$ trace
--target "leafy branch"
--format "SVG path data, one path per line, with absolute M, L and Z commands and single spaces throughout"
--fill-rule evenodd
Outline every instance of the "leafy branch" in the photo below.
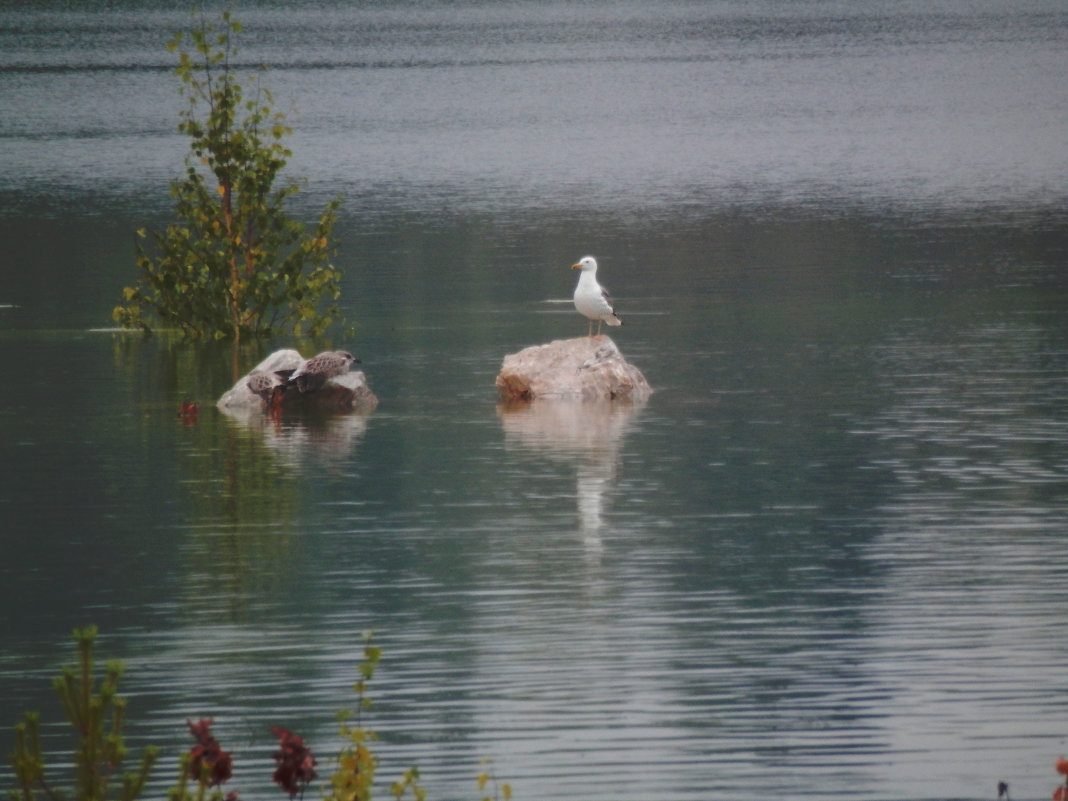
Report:
M 291 152 L 282 142 L 292 132 L 257 73 L 250 98 L 234 72 L 231 62 L 237 51 L 234 40 L 243 27 L 226 11 L 219 26 L 204 22 L 189 32 L 178 32 L 166 47 L 178 55 L 177 76 L 187 103 L 177 129 L 191 138 L 184 177 L 171 182 L 176 221 L 161 231 L 138 230 L 136 263 L 141 279 L 122 291 L 122 303 L 113 310 L 113 319 L 122 326 L 150 331 L 155 321 L 191 337 L 268 336 L 279 331 L 317 337 L 339 320 L 340 272 L 331 262 L 338 251 L 331 238 L 341 200 L 330 201 L 311 229 L 286 214 L 285 202 L 300 191 L 297 183 L 278 180 Z
M 377 739 L 376 732 L 363 726 L 363 713 L 371 708 L 372 703 L 367 694 L 367 684 L 373 676 L 381 656 L 381 649 L 371 645 L 373 631 L 366 631 L 363 635 L 364 642 L 363 661 L 358 665 L 359 677 L 353 687 L 357 697 L 356 707 L 338 712 L 339 734 L 347 743 L 337 757 L 338 768 L 330 777 L 330 794 L 327 801 L 369 801 L 378 761 L 369 748 L 369 744 Z
M 53 685 L 70 723 L 78 736 L 74 754 L 75 783 L 72 793 L 78 801 L 105 801 L 111 797 L 112 783 L 127 753 L 122 734 L 125 719 L 126 703 L 117 693 L 119 680 L 123 672 L 123 664 L 114 660 L 107 663 L 104 676 L 98 686 L 94 677 L 93 645 L 98 633 L 95 626 L 73 631 L 79 654 L 76 668 L 65 667 Z M 43 755 L 40 742 L 39 715 L 27 712 L 24 722 L 15 726 L 16 739 L 11 761 L 19 788 L 12 796 L 23 801 L 35 801 L 39 794 L 53 801 L 62 801 L 69 796 L 46 779 Z M 158 755 L 158 749 L 149 746 L 145 751 L 138 771 L 120 775 L 117 798 L 121 801 L 132 801 L 139 798 Z

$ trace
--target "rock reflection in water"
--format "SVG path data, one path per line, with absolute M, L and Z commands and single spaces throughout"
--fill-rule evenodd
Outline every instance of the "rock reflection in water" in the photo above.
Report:
M 259 434 L 266 449 L 274 455 L 279 465 L 293 469 L 299 469 L 310 461 L 319 466 L 339 466 L 355 451 L 357 444 L 367 432 L 368 415 L 356 412 L 333 414 L 312 413 L 279 415 L 266 413 L 257 409 L 222 409 L 235 426 Z
M 498 412 L 505 434 L 507 446 L 524 448 L 549 457 L 553 461 L 576 466 L 576 493 L 578 520 L 585 545 L 590 553 L 600 553 L 605 522 L 606 496 L 615 482 L 620 450 L 624 433 L 645 404 L 614 401 L 592 402 L 557 400 L 536 400 L 529 403 L 499 405 Z

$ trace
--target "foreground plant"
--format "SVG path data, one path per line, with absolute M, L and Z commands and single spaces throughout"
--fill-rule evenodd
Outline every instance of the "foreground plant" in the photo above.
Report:
M 364 642 L 363 661 L 358 665 L 359 677 L 353 688 L 358 698 L 355 708 L 342 710 L 338 715 L 340 735 L 346 743 L 337 758 L 337 769 L 331 774 L 328 801 L 366 801 L 370 799 L 378 761 L 369 748 L 369 743 L 377 739 L 375 732 L 363 726 L 363 713 L 371 708 L 372 703 L 367 693 L 367 684 L 373 676 L 381 656 L 381 649 L 370 644 L 374 632 L 366 631 L 363 635 Z
M 232 777 L 233 763 L 231 754 L 223 749 L 210 730 L 214 719 L 208 718 L 197 722 L 187 721 L 190 732 L 196 741 L 195 745 L 179 759 L 179 783 L 168 793 L 168 801 L 222 801 L 223 797 L 222 792 L 218 788 Z M 227 794 L 228 801 L 236 801 L 237 792 Z M 195 793 L 190 792 L 189 785 L 191 779 L 197 789 Z
M 39 795 L 51 801 L 109 801 L 113 778 L 126 753 L 122 738 L 125 702 L 116 695 L 122 664 L 110 661 L 98 689 L 94 689 L 92 648 L 98 631 L 93 627 L 74 632 L 79 654 L 78 669 L 65 668 L 54 684 L 69 718 L 81 736 L 75 753 L 76 783 L 72 792 L 61 791 L 45 778 L 44 760 L 39 739 L 39 716 L 27 713 L 25 722 L 16 726 L 16 748 L 11 760 L 20 790 L 11 794 L 13 801 L 36 801 Z M 358 665 L 359 677 L 353 687 L 357 697 L 356 705 L 339 713 L 340 733 L 344 741 L 325 791 L 325 801 L 370 801 L 378 760 L 369 747 L 378 737 L 364 722 L 364 715 L 373 706 L 366 689 L 381 658 L 381 649 L 371 644 L 372 631 L 363 634 L 363 659 Z M 168 801 L 239 801 L 236 790 L 223 795 L 222 786 L 233 777 L 233 759 L 212 733 L 213 718 L 196 721 L 185 721 L 195 744 L 180 756 L 178 781 L 167 795 Z M 317 758 L 301 737 L 283 727 L 270 729 L 278 739 L 273 780 L 292 800 L 303 797 L 317 776 Z M 156 748 L 147 748 L 137 773 L 122 775 L 117 801 L 134 801 L 140 797 L 158 753 Z M 413 766 L 389 787 L 391 794 L 399 801 L 409 796 L 415 801 L 426 801 L 426 790 L 419 784 L 420 772 Z M 512 788 L 498 781 L 488 766 L 477 778 L 482 801 L 509 801 Z
M 284 115 L 274 110 L 272 96 L 255 75 L 249 98 L 230 65 L 236 49 L 232 41 L 242 27 L 227 11 L 218 27 L 206 22 L 194 30 L 177 34 L 167 48 L 180 53 L 176 70 L 189 103 L 178 128 L 192 140 L 184 178 L 171 183 L 177 221 L 161 232 L 138 231 L 137 260 L 140 276 L 138 283 L 123 290 L 123 303 L 114 309 L 113 319 L 123 327 L 149 329 L 158 322 L 193 337 L 260 337 L 283 332 L 299 336 L 318 336 L 339 319 L 340 272 L 330 264 L 337 250 L 330 240 L 340 201 L 329 202 L 311 232 L 285 212 L 283 203 L 300 189 L 295 182 L 276 184 L 291 152 L 281 142 L 292 131 L 284 123 Z
M 270 731 L 279 738 L 279 749 L 273 756 L 276 763 L 276 769 L 272 780 L 290 795 L 291 800 L 297 796 L 303 797 L 305 789 L 317 775 L 314 769 L 318 762 L 301 737 L 282 727 L 275 727 Z
M 98 684 L 94 674 L 93 645 L 98 633 L 95 626 L 73 631 L 78 651 L 78 664 L 74 667 L 65 667 L 53 684 L 69 721 L 77 736 L 74 754 L 75 784 L 70 790 L 59 789 L 47 776 L 39 735 L 39 715 L 27 712 L 24 722 L 15 726 L 15 748 L 11 760 L 19 790 L 11 795 L 24 801 L 34 801 L 40 796 L 54 800 L 72 798 L 78 801 L 105 801 L 113 797 L 123 801 L 133 801 L 141 796 L 159 750 L 146 747 L 138 771 L 131 773 L 119 773 L 127 752 L 123 740 L 126 700 L 118 696 L 118 683 L 124 669 L 120 661 L 107 662 L 104 676 Z
M 1060 758 L 1055 761 L 1054 767 L 1057 773 L 1064 777 L 1062 784 L 1055 790 L 1052 796 L 1053 801 L 1068 801 L 1068 759 Z
M 512 796 L 511 787 L 508 783 L 500 783 L 497 779 L 493 771 L 489 760 L 483 760 L 486 769 L 477 776 L 479 790 L 482 795 L 481 801 L 510 801 Z M 492 788 L 492 795 L 487 793 L 487 787 Z

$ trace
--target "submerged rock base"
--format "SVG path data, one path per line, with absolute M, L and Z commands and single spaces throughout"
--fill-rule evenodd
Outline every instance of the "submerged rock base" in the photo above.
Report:
M 256 411 L 287 411 L 291 410 L 350 411 L 370 412 L 377 406 L 378 400 L 367 384 L 366 377 L 362 371 L 351 371 L 327 380 L 322 387 L 314 391 L 302 393 L 294 386 L 289 387 L 277 386 L 270 398 L 266 399 L 249 388 L 249 379 L 255 372 L 273 374 L 279 371 L 293 371 L 305 361 L 297 350 L 285 349 L 274 352 L 243 377 L 217 401 L 217 405 L 221 410 L 232 413 Z
M 505 357 L 495 383 L 501 402 L 531 401 L 537 399 L 608 400 L 645 400 L 653 391 L 641 372 L 625 360 L 615 343 L 606 335 L 555 341 L 545 345 L 533 346 Z

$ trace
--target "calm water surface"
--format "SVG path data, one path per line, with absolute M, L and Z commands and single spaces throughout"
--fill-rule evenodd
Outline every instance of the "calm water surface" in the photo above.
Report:
M 1049 797 L 1053 758 L 1068 753 L 1067 586 L 1061 565 L 1068 517 L 1068 92 L 1068 13 L 1060 2 L 990 3 L 409 3 L 240 6 L 244 64 L 271 63 L 268 81 L 295 125 L 293 171 L 308 178 L 302 211 L 341 193 L 345 308 L 359 329 L 350 342 L 382 403 L 373 415 L 263 423 L 219 414 L 213 400 L 278 342 L 241 350 L 140 339 L 105 331 L 120 288 L 132 280 L 132 231 L 168 220 L 167 181 L 180 171 L 185 143 L 174 131 L 180 103 L 163 42 L 188 16 L 156 2 L 44 8 L 8 3 L 0 17 L 0 183 L 0 348 L 13 388 L 0 406 L 0 681 L 0 726 L 33 708 L 58 721 L 48 681 L 72 657 L 69 629 L 93 621 L 102 628 L 101 655 L 126 660 L 131 742 L 166 747 L 153 796 L 169 786 L 187 717 L 213 716 L 245 798 L 271 797 L 270 725 L 300 730 L 330 768 L 335 710 L 350 704 L 362 630 L 373 628 L 386 656 L 372 685 L 384 781 L 417 763 L 432 799 L 473 799 L 483 757 L 522 799 L 704 800 L 779 797 L 870 799 L 993 798 L 1002 779 L 1018 798 Z M 644 406 L 497 408 L 492 383 L 505 353 L 586 330 L 569 304 L 574 259 L 594 252 L 626 322 L 612 337 L 657 390 Z M 186 398 L 202 403 L 193 426 L 175 416 Z M 66 748 L 59 725 L 48 726 L 47 747 Z

